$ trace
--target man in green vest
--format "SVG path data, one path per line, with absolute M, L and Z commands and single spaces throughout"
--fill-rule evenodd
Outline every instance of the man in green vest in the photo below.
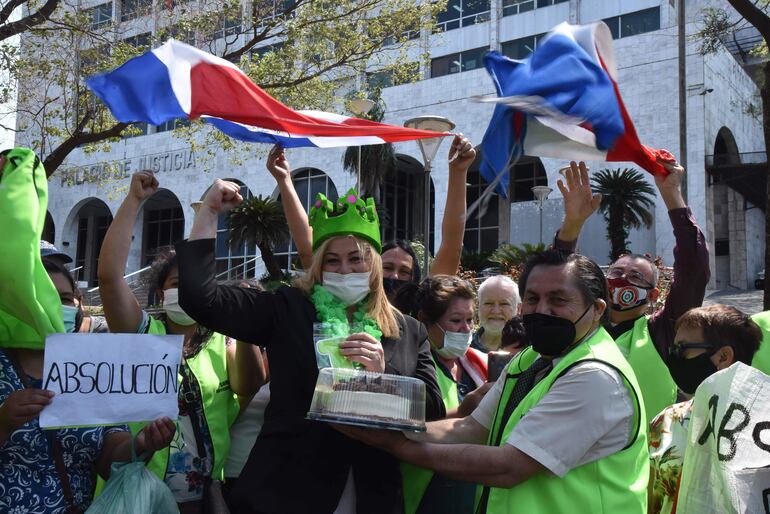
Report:
M 455 479 L 479 483 L 476 513 L 605 513 L 644 514 L 647 508 L 648 456 L 645 414 L 634 372 L 602 325 L 608 300 L 607 281 L 598 265 L 584 256 L 551 250 L 535 256 L 527 265 L 520 279 L 523 319 L 531 346 L 517 354 L 471 416 L 430 422 L 425 433 L 407 434 L 339 426 L 341 432 L 392 453 L 398 458 Z
M 701 306 L 710 276 L 708 250 L 705 238 L 680 192 L 685 170 L 677 163 L 660 161 L 669 172 L 665 177 L 655 176 L 655 183 L 668 211 L 675 239 L 673 280 L 662 308 L 650 315 L 651 308 L 659 298 L 657 265 L 646 255 L 632 254 L 622 256 L 610 265 L 608 275 L 610 294 L 609 317 L 605 327 L 614 339 L 634 370 L 640 385 L 649 422 L 666 407 L 676 401 L 676 385 L 667 367 L 669 351 L 674 342 L 676 320 L 690 309 Z M 582 226 L 600 205 L 601 195 L 592 193 L 588 172 L 584 163 L 572 163 L 569 169 L 565 169 L 564 180 L 557 181 L 564 199 L 565 218 L 553 244 L 557 249 L 574 252 Z

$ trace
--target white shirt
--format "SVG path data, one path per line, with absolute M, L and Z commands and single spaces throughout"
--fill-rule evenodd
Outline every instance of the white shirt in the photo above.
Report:
M 634 402 L 619 373 L 609 366 L 594 360 L 577 364 L 552 384 L 551 388 L 537 404 L 530 409 L 514 428 L 506 442 L 536 460 L 555 475 L 562 477 L 572 469 L 615 453 L 624 448 L 633 436 Z M 471 415 L 474 419 L 489 430 L 492 424 L 503 390 L 506 376 L 504 372 Z M 555 366 L 561 359 L 554 359 Z

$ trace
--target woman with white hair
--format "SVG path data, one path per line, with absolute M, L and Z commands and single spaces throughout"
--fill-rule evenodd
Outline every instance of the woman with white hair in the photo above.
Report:
M 478 289 L 478 308 L 480 328 L 475 332 L 470 347 L 485 352 L 500 350 L 503 329 L 508 321 L 520 312 L 521 301 L 517 284 L 508 275 L 496 275 L 486 279 Z
M 238 513 L 341 512 L 393 513 L 402 511 L 401 484 L 398 461 L 388 454 L 346 438 L 329 425 L 306 420 L 318 372 L 313 340 L 313 325 L 317 322 L 360 322 L 364 331 L 352 334 L 340 344 L 340 352 L 352 362 L 360 363 L 365 370 L 420 378 L 426 385 L 426 418 L 441 419 L 445 414 L 424 327 L 415 320 L 402 314 L 389 304 L 383 288 L 380 255 L 380 228 L 373 201 L 360 199 L 352 189 L 335 204 L 319 193 L 310 214 L 314 255 L 306 275 L 296 281 L 294 287 L 284 287 L 270 293 L 217 284 L 215 277 L 215 239 L 218 216 L 242 201 L 237 183 L 217 180 L 207 194 L 197 215 L 188 241 L 178 244 L 180 305 L 197 321 L 238 340 L 264 344 L 270 356 L 271 400 L 265 412 L 265 422 L 233 493 L 232 504 Z

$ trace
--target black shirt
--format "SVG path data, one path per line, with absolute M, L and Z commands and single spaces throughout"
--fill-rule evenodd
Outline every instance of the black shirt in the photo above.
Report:
M 313 341 L 313 323 L 317 321 L 315 307 L 304 292 L 296 288 L 284 287 L 270 293 L 218 284 L 215 279 L 214 239 L 205 239 L 176 244 L 179 274 L 179 302 L 184 311 L 202 325 L 227 336 L 267 347 L 270 356 L 271 400 L 266 410 L 264 425 L 235 487 L 233 500 L 237 513 L 331 513 L 337 505 L 352 465 L 356 489 L 357 511 L 369 513 L 397 513 L 403 510 L 398 461 L 390 455 L 347 438 L 325 423 L 308 421 L 305 417 L 310 405 L 318 372 Z M 400 338 L 394 339 L 382 338 L 387 373 L 418 378 L 426 384 L 426 419 L 440 419 L 446 414 L 437 382 L 424 327 L 413 318 L 399 315 Z

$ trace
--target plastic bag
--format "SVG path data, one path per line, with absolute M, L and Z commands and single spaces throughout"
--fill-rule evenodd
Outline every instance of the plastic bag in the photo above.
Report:
M 179 510 L 173 494 L 166 484 L 154 474 L 146 469 L 145 462 L 133 460 L 133 462 L 112 464 L 110 477 L 101 493 L 87 510 L 85 514 L 122 514 L 146 513 L 161 514 L 178 514 Z

